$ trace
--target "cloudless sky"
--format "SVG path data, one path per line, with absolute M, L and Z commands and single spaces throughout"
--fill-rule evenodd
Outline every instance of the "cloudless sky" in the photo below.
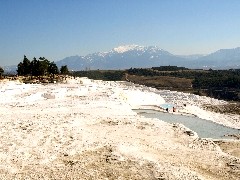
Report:
M 31 61 L 33 57 L 39 58 L 41 55 L 52 61 L 58 61 L 68 56 L 77 55 L 85 55 L 96 52 L 108 51 L 117 46 L 129 44 L 135 44 L 145 46 L 155 45 L 174 54 L 184 55 L 193 54 L 204 54 L 211 53 L 219 49 L 223 49 L 240 47 L 240 0 L 0 0 L 0 66 L 19 64 L 25 54 Z

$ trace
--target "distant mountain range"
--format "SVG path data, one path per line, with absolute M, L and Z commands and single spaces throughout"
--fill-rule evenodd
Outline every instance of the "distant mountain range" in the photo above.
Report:
M 118 69 L 139 68 L 143 68 L 165 66 L 171 65 L 176 66 L 181 66 L 189 68 L 206 69 L 212 68 L 213 69 L 221 69 L 240 68 L 240 47 L 232 49 L 222 49 L 210 54 L 206 55 L 189 55 L 185 56 L 181 55 L 175 55 L 156 46 L 149 46 L 129 45 L 124 46 L 120 46 L 111 50 L 107 52 L 100 52 L 91 54 L 84 56 L 73 56 L 67 57 L 55 63 L 60 67 L 64 65 L 67 65 L 69 69 L 74 71 L 81 70 L 92 69 L 90 70 L 103 69 L 107 70 L 110 69 Z M 16 66 L 8 66 L 4 68 L 5 72 L 12 71 L 16 71 Z
M 15 74 L 17 73 L 16 69 L 17 71 L 17 65 L 13 65 L 11 66 L 4 66 L 2 67 L 4 71 L 4 73 Z
M 191 55 L 185 56 L 175 55 L 158 47 L 154 46 L 147 46 L 147 47 L 135 45 L 127 45 L 115 48 L 107 52 L 102 52 L 90 54 L 86 56 L 74 56 L 68 57 L 55 63 L 59 66 L 68 65 L 69 69 L 73 70 L 98 69 L 124 69 L 133 67 L 138 68 L 156 67 L 169 65 L 182 66 L 190 68 L 194 68 L 207 69 L 211 68 L 214 69 L 219 69 L 240 68 L 240 48 L 228 49 L 222 49 L 210 54 L 206 55 Z

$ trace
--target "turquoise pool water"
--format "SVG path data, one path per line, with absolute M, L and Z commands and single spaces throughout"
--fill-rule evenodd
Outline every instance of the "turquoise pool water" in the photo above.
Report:
M 197 117 L 191 116 L 186 116 L 175 114 L 168 113 L 156 111 L 154 110 L 143 110 L 139 109 L 141 110 L 134 110 L 135 112 L 140 113 L 145 117 L 148 118 L 157 118 L 166 122 L 171 123 L 180 123 L 187 127 L 198 134 L 199 137 L 204 138 L 223 139 L 228 139 L 231 137 L 227 137 L 223 135 L 232 134 L 240 134 L 240 130 L 227 127 L 224 126 L 207 120 L 201 119 Z
M 169 108 L 167 109 L 171 109 L 175 106 L 172 104 L 160 104 L 159 106 L 164 109 Z

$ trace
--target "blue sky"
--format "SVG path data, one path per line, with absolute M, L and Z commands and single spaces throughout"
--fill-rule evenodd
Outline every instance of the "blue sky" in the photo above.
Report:
M 85 55 L 91 53 L 103 51 L 108 51 L 120 45 L 133 44 L 146 46 L 155 45 L 174 54 L 184 55 L 191 54 L 205 54 L 213 52 L 219 49 L 240 47 L 240 0 L 0 0 L 0 66 L 11 65 L 18 64 L 23 58 L 24 53 L 31 61 L 33 57 L 39 58 L 41 55 L 52 61 L 58 61 L 68 56 L 77 55 Z

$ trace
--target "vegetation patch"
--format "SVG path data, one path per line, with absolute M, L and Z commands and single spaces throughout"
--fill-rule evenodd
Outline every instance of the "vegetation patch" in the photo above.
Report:
M 226 114 L 240 114 L 240 103 L 238 102 L 234 103 L 230 103 L 223 105 L 204 105 L 204 107 L 207 111 L 208 110 L 219 113 Z

